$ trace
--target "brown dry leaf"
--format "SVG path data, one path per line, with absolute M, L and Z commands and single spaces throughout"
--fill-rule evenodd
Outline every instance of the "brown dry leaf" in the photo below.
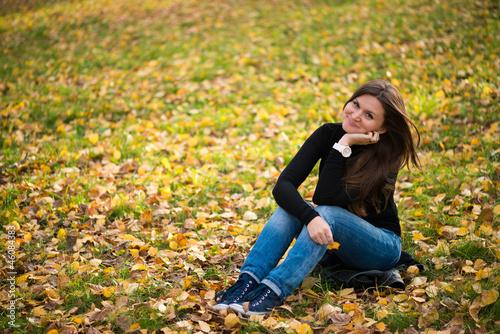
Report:
M 209 324 L 205 322 L 200 320 L 199 322 L 198 320 L 198 324 L 200 327 L 201 331 L 206 332 L 204 333 L 209 333 L 211 329 L 210 328 Z
M 329 317 L 331 314 L 336 313 L 340 313 L 342 310 L 338 307 L 334 307 L 333 305 L 326 303 L 328 304 L 323 304 L 318 311 L 316 315 L 318 319 L 322 321 Z
M 332 322 L 333 324 L 338 325 L 342 325 L 342 326 L 346 325 L 351 321 L 351 317 L 347 314 L 343 313 L 336 313 L 330 315 L 329 318 Z

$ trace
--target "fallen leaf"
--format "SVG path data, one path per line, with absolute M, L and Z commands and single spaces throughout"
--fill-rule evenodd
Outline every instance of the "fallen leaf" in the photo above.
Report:
M 239 319 L 237 315 L 233 313 L 231 313 L 227 315 L 224 320 L 224 324 L 229 328 L 233 328 L 238 326 L 241 324 Z

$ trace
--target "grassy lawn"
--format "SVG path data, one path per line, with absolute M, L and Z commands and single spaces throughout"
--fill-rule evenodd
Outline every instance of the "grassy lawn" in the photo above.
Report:
M 0 325 L 6 333 L 236 333 L 240 332 L 335 333 L 492 333 L 500 331 L 500 191 L 500 28 L 498 0 L 367 0 L 300 0 L 198 1 L 192 0 L 0 1 L 0 211 L 1 239 Z M 266 317 L 239 318 L 231 312 L 214 312 L 210 308 L 216 293 L 233 282 L 244 259 L 276 205 L 271 194 L 275 180 L 309 134 L 325 122 L 339 121 L 343 104 L 360 84 L 380 77 L 398 86 L 422 135 L 421 156 L 423 170 L 404 170 L 399 174 L 396 197 L 402 222 L 404 247 L 428 268 L 423 273 L 412 269 L 402 274 L 407 286 L 406 290 L 360 291 L 330 289 L 324 282 L 308 278 L 280 309 Z M 314 176 L 299 190 L 304 194 L 314 189 Z

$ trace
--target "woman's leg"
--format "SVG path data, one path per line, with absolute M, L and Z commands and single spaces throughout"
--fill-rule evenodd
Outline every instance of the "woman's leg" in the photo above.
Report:
M 372 225 L 361 218 L 342 208 L 331 206 L 318 206 L 316 209 L 323 219 L 324 219 L 330 224 L 334 241 L 339 243 L 339 248 L 334 251 L 340 260 L 348 267 L 354 270 L 386 270 L 391 268 L 398 262 L 401 252 L 401 239 L 393 232 L 382 228 L 378 228 Z
M 222 310 L 228 308 L 230 304 L 245 300 L 246 296 L 261 286 L 260 282 L 278 263 L 289 247 L 294 238 L 298 233 L 303 224 L 297 219 L 279 207 L 273 214 L 265 226 L 243 265 L 237 282 L 228 289 L 220 293 L 216 297 L 217 304 L 213 306 L 213 310 Z
M 246 259 L 241 269 L 240 274 L 247 273 L 259 282 L 265 277 L 274 269 L 288 249 L 294 238 L 299 234 L 303 224 L 296 218 L 288 213 L 283 209 L 278 207 L 264 227 L 257 240 Z
M 340 244 L 339 248 L 336 253 L 343 263 L 354 269 L 364 270 L 375 269 L 383 270 L 388 269 L 395 265 L 399 259 L 401 251 L 401 239 L 392 232 L 374 226 L 348 211 L 338 207 L 330 206 L 320 206 L 315 209 L 330 225 L 334 240 Z M 310 237 L 306 226 L 304 226 L 294 245 L 283 262 L 269 273 L 261 282 L 268 286 L 282 299 L 291 294 L 294 290 L 320 260 L 326 251 L 327 246 L 315 243 Z

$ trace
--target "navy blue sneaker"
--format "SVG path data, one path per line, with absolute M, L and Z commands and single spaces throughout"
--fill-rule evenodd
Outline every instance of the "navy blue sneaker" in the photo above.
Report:
M 247 274 L 243 273 L 234 285 L 225 291 L 216 295 L 214 300 L 218 303 L 211 308 L 217 311 L 223 310 L 228 308 L 230 304 L 239 302 L 241 300 L 249 293 L 254 289 L 258 287 L 258 284 L 254 278 Z
M 258 288 L 246 296 L 244 299 L 229 305 L 232 310 L 248 316 L 256 314 L 257 315 L 267 314 L 271 313 L 274 308 L 279 306 L 284 303 L 274 291 L 264 284 L 260 284 Z M 248 311 L 245 311 L 245 307 L 242 305 L 248 301 Z

